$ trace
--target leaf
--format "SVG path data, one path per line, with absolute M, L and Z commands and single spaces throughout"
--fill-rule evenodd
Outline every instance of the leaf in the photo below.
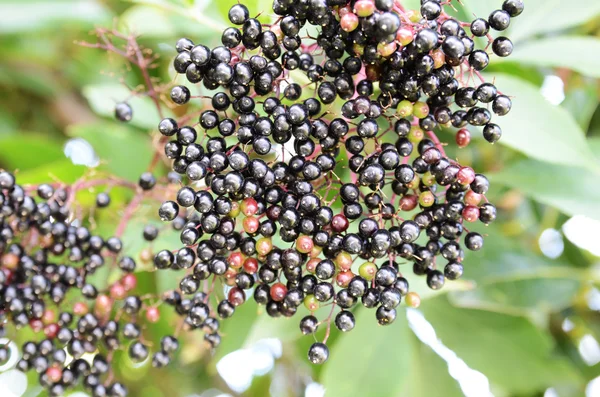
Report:
M 94 112 L 100 115 L 115 120 L 115 104 L 122 102 L 126 102 L 131 106 L 133 113 L 132 119 L 128 124 L 146 129 L 155 129 L 160 119 L 159 114 L 154 104 L 150 98 L 145 96 L 133 96 L 129 89 L 122 85 L 118 84 L 100 84 L 84 86 L 82 92 Z M 171 117 L 172 113 L 168 111 L 165 117 Z
M 578 381 L 578 375 L 565 358 L 555 353 L 552 339 L 549 334 L 538 329 L 525 318 L 477 310 L 453 308 L 444 298 L 427 301 L 422 307 L 423 314 L 434 327 L 437 334 L 443 344 L 453 351 L 472 368 L 481 372 L 489 379 L 492 385 L 504 389 L 510 394 L 530 394 L 545 389 L 550 385 L 572 384 Z
M 189 19 L 181 18 L 180 14 L 166 13 L 159 7 L 148 5 L 136 5 L 126 10 L 121 16 L 119 23 L 122 29 L 133 32 L 146 38 L 164 38 L 173 39 L 173 45 L 176 38 L 184 36 L 189 36 L 194 38 L 194 40 L 215 36 L 214 32 L 208 29 L 199 29 L 198 23 Z M 172 50 L 175 54 L 174 46 Z
M 579 0 L 575 3 L 568 2 L 561 0 L 527 0 L 522 14 L 518 17 L 511 19 L 511 27 L 502 34 L 517 42 L 539 34 L 559 31 L 580 25 L 595 18 L 600 15 L 600 2 L 593 0 Z M 500 7 L 501 3 L 495 0 L 469 0 L 463 2 L 465 8 L 469 10 L 468 15 L 473 15 L 487 19 L 490 13 Z
M 397 320 L 389 326 L 379 326 L 375 318 L 375 311 L 364 309 L 356 312 L 356 327 L 346 335 L 342 335 L 334 345 L 330 347 L 330 357 L 323 370 L 320 381 L 326 388 L 328 395 L 337 396 L 393 396 L 398 395 L 409 379 L 411 356 L 410 352 L 411 336 L 405 316 L 404 310 L 398 310 Z M 394 374 L 389 373 L 392 367 Z
M 501 117 L 497 116 L 493 122 L 498 123 L 504 132 L 500 142 L 532 158 L 558 164 L 576 165 L 596 169 L 600 168 L 593 160 L 593 154 L 588 146 L 583 132 L 568 112 L 564 108 L 552 105 L 545 100 L 537 87 L 517 77 L 500 74 L 486 76 L 486 81 L 493 81 L 502 93 L 512 97 L 513 104 L 512 109 L 508 115 Z
M 0 6 L 0 14 L 3 20 L 0 26 L 0 33 L 9 34 L 46 29 L 64 28 L 66 23 L 79 23 L 88 26 L 97 23 L 105 23 L 110 22 L 110 13 L 99 1 L 93 0 L 67 1 L 61 0 L 53 2 L 41 1 L 30 2 L 24 1 L 3 2 Z
M 69 184 L 73 183 L 81 177 L 86 172 L 87 168 L 83 166 L 77 166 L 66 159 L 44 164 L 45 165 L 39 167 L 20 172 L 16 175 L 19 184 L 35 184 L 52 182 L 54 180 Z
M 592 138 L 589 138 L 588 141 L 589 144 L 595 154 L 598 161 L 600 161 L 600 137 L 596 137 Z
M 567 109 L 584 131 L 588 131 L 593 116 L 598 106 L 599 98 L 598 92 L 594 86 L 588 84 L 581 87 L 571 87 L 566 93 L 565 99 L 560 105 Z M 593 153 L 598 154 L 599 152 L 592 147 L 589 139 L 588 142 Z
M 17 132 L 4 138 L 0 139 L 0 164 L 9 169 L 15 169 L 26 170 L 39 167 L 54 161 L 65 159 L 62 146 L 58 141 L 53 139 L 46 135 L 34 133 Z
M 588 36 L 560 36 L 558 37 L 551 37 L 517 44 L 511 56 L 506 58 L 498 58 L 495 62 L 513 62 L 524 64 L 557 68 L 565 68 L 573 70 L 585 75 L 598 78 L 600 77 L 600 70 L 597 66 L 600 61 L 600 40 L 594 37 Z M 588 54 L 583 57 L 582 54 Z
M 128 0 L 129 2 L 153 6 L 167 12 L 185 17 L 200 24 L 204 28 L 217 32 L 220 35 L 224 29 L 228 27 L 228 21 L 223 20 L 219 15 L 217 7 L 208 6 L 209 2 L 205 3 L 201 6 L 178 5 L 166 0 Z
M 534 200 L 556 208 L 569 215 L 582 214 L 600 221 L 600 186 L 598 182 L 599 175 L 583 168 L 554 164 L 550 164 L 533 160 L 524 160 L 489 176 L 492 183 L 499 184 L 516 189 Z
M 463 397 L 464 395 L 457 381 L 450 376 L 448 364 L 430 347 L 422 343 L 413 335 L 411 338 L 411 348 L 410 353 L 411 361 L 410 365 L 409 378 L 399 395 L 403 396 L 420 397 L 442 396 L 447 397 Z M 434 373 L 435 380 L 431 381 Z
M 133 181 L 138 181 L 140 174 L 144 172 L 153 155 L 152 146 L 149 136 L 129 128 L 114 123 L 106 122 L 76 125 L 71 127 L 67 131 L 69 135 L 83 138 L 90 143 L 101 160 L 106 162 L 110 171 L 117 176 Z
M 476 252 L 468 251 L 464 260 L 465 272 L 464 279 L 472 280 L 473 288 L 461 291 L 450 291 L 449 299 L 456 306 L 481 309 L 512 314 L 525 314 L 534 310 L 540 312 L 558 311 L 568 306 L 581 285 L 591 279 L 587 269 L 578 269 L 567 265 L 561 260 L 548 258 L 537 252 L 537 244 L 525 242 L 521 239 L 504 237 L 500 228 L 489 226 L 484 233 L 494 237 L 486 239 L 483 250 Z M 451 286 L 456 282 L 448 282 L 446 286 Z
M 217 350 L 211 360 L 212 365 L 215 366 L 218 361 L 226 355 L 245 346 L 250 346 L 247 342 L 248 336 L 248 332 L 259 317 L 258 313 L 259 309 L 258 305 L 253 300 L 250 294 L 254 291 L 246 291 L 246 301 L 243 305 L 239 306 L 235 309 L 235 315 L 221 323 L 220 331 L 224 336 L 222 339 L 221 348 Z M 270 338 L 275 338 L 275 335 L 271 335 Z
M 454 305 L 467 308 L 475 308 L 510 313 L 517 313 L 521 310 L 535 310 L 539 312 L 557 312 L 570 306 L 577 292 L 581 287 L 581 281 L 565 278 L 554 279 L 541 277 L 528 280 L 523 280 L 496 282 L 488 285 L 483 285 L 471 291 L 454 292 L 448 296 Z

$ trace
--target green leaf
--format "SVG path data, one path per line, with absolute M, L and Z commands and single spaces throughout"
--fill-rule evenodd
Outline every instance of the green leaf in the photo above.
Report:
M 497 123 L 503 129 L 503 135 L 499 142 L 518 151 L 532 158 L 558 164 L 574 165 L 596 169 L 600 168 L 593 160 L 593 155 L 587 143 L 583 132 L 568 112 L 564 108 L 553 105 L 547 102 L 535 86 L 517 77 L 500 74 L 486 76 L 486 81 L 493 81 L 502 93 L 512 97 L 513 104 L 512 109 L 508 115 L 501 117 L 496 116 L 493 122 Z
M 588 139 L 588 142 L 593 152 L 595 153 L 596 157 L 597 160 L 600 161 L 600 137 L 594 137 Z
M 491 182 L 514 188 L 534 200 L 556 208 L 569 215 L 582 214 L 600 221 L 600 186 L 598 182 L 599 175 L 584 168 L 554 164 L 550 164 L 533 160 L 524 160 L 504 169 L 500 172 L 490 175 Z
M 205 3 L 210 6 L 192 6 L 181 4 L 174 4 L 173 2 L 165 0 L 126 0 L 133 3 L 148 5 L 156 7 L 166 12 L 185 17 L 200 24 L 204 28 L 210 29 L 214 32 L 218 32 L 219 36 L 225 28 L 229 26 L 227 21 L 220 17 L 217 7 L 212 6 L 213 3 Z
M 221 347 L 225 347 L 217 350 L 211 360 L 212 365 L 215 366 L 218 361 L 226 355 L 236 350 L 248 345 L 247 340 L 249 335 L 248 332 L 259 318 L 259 307 L 247 292 L 247 301 L 242 305 L 237 307 L 234 316 L 221 323 L 220 331 L 227 336 L 222 339 Z M 298 328 L 297 331 L 297 335 L 301 334 Z M 272 335 L 269 337 L 273 338 L 277 336 Z
M 54 181 L 59 181 L 67 184 L 71 184 L 83 176 L 85 172 L 88 168 L 83 166 L 76 166 L 70 161 L 66 159 L 44 164 L 43 166 L 17 173 L 17 180 L 19 184 L 33 184 L 46 183 Z
M 527 0 L 522 14 L 516 18 L 512 18 L 510 28 L 501 34 L 511 38 L 515 42 L 527 39 L 534 35 L 559 31 L 580 25 L 595 18 L 600 15 L 600 2 L 593 0 L 579 0 L 575 3 L 568 2 L 561 0 Z M 490 13 L 500 7 L 501 3 L 495 0 L 473 0 L 462 2 L 469 11 L 468 15 L 473 15 L 487 19 Z
M 115 105 L 120 102 L 127 102 L 131 107 L 133 111 L 133 117 L 129 124 L 135 126 L 146 129 L 155 129 L 160 119 L 158 111 L 152 100 L 146 96 L 133 96 L 127 87 L 119 84 L 102 84 L 84 86 L 82 92 L 94 112 L 100 115 L 114 120 Z M 172 112 L 167 112 L 166 116 L 172 117 Z
M 399 395 L 403 396 L 422 397 L 442 396 L 447 397 L 463 397 L 464 395 L 457 381 L 450 376 L 447 363 L 430 347 L 422 343 L 414 335 L 410 338 L 411 342 L 410 356 L 411 360 L 409 374 L 409 378 Z M 434 382 L 432 379 L 432 374 L 434 377 Z M 408 352 L 403 353 L 408 355 Z
M 61 0 L 57 1 L 50 2 L 44 1 L 37 1 L 33 2 L 23 1 L 3 2 L 0 6 L 0 15 L 2 15 L 2 24 L 0 24 L 0 33 L 17 33 L 31 31 L 38 31 L 42 29 L 64 29 L 66 24 L 73 23 L 77 23 L 87 25 L 110 22 L 110 14 L 106 8 L 98 1 L 92 0 L 68 1 Z
M 517 313 L 521 310 L 535 310 L 539 312 L 557 312 L 570 306 L 577 292 L 581 287 L 582 283 L 578 280 L 563 278 L 554 279 L 541 277 L 528 280 L 523 280 L 496 282 L 488 285 L 482 285 L 475 289 L 470 291 L 455 292 L 449 295 L 451 302 L 455 305 L 467 308 L 477 308 L 494 311 L 510 313 Z
M 378 325 L 373 310 L 362 309 L 356 312 L 356 327 L 346 335 L 342 335 L 334 345 L 330 347 L 330 357 L 323 370 L 320 381 L 327 389 L 327 393 L 333 396 L 389 396 L 398 395 L 409 379 L 411 360 L 410 348 L 411 342 L 411 335 L 406 319 L 404 310 L 398 310 L 396 322 L 384 327 Z M 389 373 L 392 367 L 394 374 Z
M 505 390 L 510 394 L 528 394 L 544 390 L 551 385 L 571 384 L 578 381 L 578 375 L 565 358 L 554 352 L 553 340 L 549 334 L 538 329 L 525 318 L 477 310 L 459 309 L 453 307 L 443 298 L 442 298 L 428 301 L 422 305 L 422 311 L 428 321 L 433 325 L 438 336 L 443 344 L 452 350 L 472 368 L 481 372 L 488 377 L 493 388 L 498 387 Z
M 498 63 L 503 62 L 514 62 L 524 64 L 557 68 L 565 68 L 573 70 L 585 75 L 598 78 L 600 77 L 600 68 L 597 67 L 600 60 L 600 40 L 594 37 L 588 36 L 563 36 L 559 37 L 550 37 L 537 40 L 524 42 L 516 45 L 514 51 L 510 57 L 494 60 Z M 581 55 L 586 53 L 586 57 Z
M 599 99 L 599 95 L 593 84 L 587 84 L 580 87 L 571 87 L 565 94 L 565 99 L 560 105 L 567 109 L 584 131 L 588 131 L 593 115 L 598 107 Z M 589 139 L 588 141 L 593 153 L 598 154 L 599 152 L 592 147 Z
M 560 259 L 551 259 L 542 255 L 537 245 L 537 241 L 529 239 L 524 236 L 505 237 L 505 233 L 499 226 L 489 225 L 478 232 L 491 237 L 485 239 L 484 248 L 479 251 L 467 251 L 464 262 L 469 268 L 465 275 L 479 285 L 505 281 L 531 279 L 536 277 L 549 278 L 568 278 L 580 280 L 585 279 L 584 275 L 576 274 L 576 270 L 569 266 Z
M 151 38 L 164 38 L 175 41 L 176 37 L 189 36 L 198 41 L 215 35 L 213 31 L 209 29 L 199 29 L 198 23 L 190 19 L 186 19 L 175 13 L 166 13 L 159 7 L 148 5 L 136 5 L 126 10 L 119 19 L 119 23 L 122 29 L 133 32 L 142 36 L 146 39 Z M 173 48 L 173 54 L 175 53 Z
M 101 123 L 84 124 L 73 126 L 67 131 L 69 135 L 83 138 L 91 144 L 101 160 L 106 162 L 108 169 L 115 175 L 133 181 L 138 181 L 140 174 L 144 172 L 152 157 L 153 153 L 150 137 L 148 135 L 120 125 L 114 122 L 99 122 Z
M 468 290 L 450 292 L 449 298 L 456 307 L 476 308 L 512 314 L 524 314 L 534 310 L 541 312 L 557 311 L 567 307 L 583 283 L 588 281 L 592 276 L 586 269 L 580 269 L 569 266 L 561 260 L 548 258 L 539 253 L 535 242 L 524 242 L 520 239 L 504 237 L 500 228 L 489 226 L 485 233 L 493 237 L 486 239 L 484 249 L 476 252 L 468 251 L 465 258 L 465 279 L 469 279 L 475 287 Z M 451 286 L 456 282 L 448 282 L 446 286 Z
M 34 133 L 17 132 L 4 138 L 0 139 L 0 164 L 9 169 L 15 169 L 26 170 L 39 167 L 51 162 L 65 159 L 62 146 L 59 142 L 46 135 Z

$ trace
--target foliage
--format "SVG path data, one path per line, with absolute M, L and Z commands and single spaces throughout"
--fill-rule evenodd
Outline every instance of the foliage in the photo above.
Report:
M 591 308 L 588 298 L 600 289 L 599 259 L 560 235 L 564 248 L 558 258 L 545 257 L 538 244 L 540 235 L 548 228 L 560 229 L 571 215 L 584 215 L 600 222 L 599 158 L 600 116 L 598 109 L 600 47 L 599 2 L 591 0 L 576 2 L 528 0 L 522 23 L 508 35 L 515 39 L 515 55 L 487 70 L 486 78 L 495 80 L 515 99 L 512 113 L 503 120 L 502 148 L 491 149 L 480 140 L 452 155 L 490 175 L 494 188 L 489 200 L 501 204 L 500 221 L 489 229 L 486 250 L 466 256 L 465 279 L 458 288 L 424 296 L 421 312 L 434 328 L 442 343 L 473 369 L 487 376 L 495 396 L 540 396 L 551 386 L 563 397 L 583 395 L 587 383 L 600 373 L 600 362 L 586 363 L 577 349 L 586 334 L 600 340 L 600 312 Z M 160 81 L 172 81 L 174 73 L 170 64 L 175 40 L 183 34 L 195 39 L 218 40 L 214 31 L 225 24 L 225 13 L 234 0 L 205 1 L 185 0 L 64 0 L 49 2 L 26 0 L 0 3 L 0 54 L 0 167 L 19 170 L 20 183 L 36 183 L 51 177 L 67 182 L 75 181 L 85 170 L 65 159 L 61 146 L 71 137 L 83 137 L 93 146 L 103 163 L 94 172 L 110 172 L 134 181 L 152 156 L 153 144 L 150 133 L 159 118 L 146 97 L 133 100 L 134 119 L 129 125 L 116 124 L 112 117 L 113 105 L 128 98 L 128 89 L 143 83 L 142 76 L 127 72 L 129 67 L 116 57 L 75 45 L 74 40 L 87 40 L 93 25 L 110 25 L 113 19 L 119 28 L 142 34 L 140 41 L 161 56 L 151 74 Z M 224 325 L 224 343 L 214 356 L 189 342 L 176 363 L 157 376 L 148 365 L 134 371 L 126 360 L 122 360 L 121 376 L 132 384 L 133 395 L 154 396 L 199 394 L 213 387 L 234 394 L 216 371 L 216 362 L 231 350 L 250 347 L 261 338 L 276 337 L 283 342 L 283 353 L 269 373 L 256 377 L 245 395 L 300 395 L 311 378 L 325 386 L 328 396 L 356 395 L 375 396 L 458 396 L 464 394 L 439 354 L 416 338 L 408 321 L 397 321 L 392 327 L 371 332 L 375 322 L 366 318 L 347 336 L 331 335 L 331 360 L 322 368 L 309 368 L 303 355 L 313 337 L 299 337 L 296 320 L 274 322 L 252 304 Z M 133 253 L 144 246 L 138 241 L 143 221 L 157 218 L 148 205 L 136 213 L 124 236 L 126 249 Z M 539 91 L 546 75 L 558 75 L 564 83 L 566 99 L 559 105 L 550 104 Z M 483 16 L 500 5 L 498 0 L 465 1 L 465 14 Z M 172 280 L 141 271 L 139 284 L 149 291 L 166 289 Z M 115 231 L 126 202 L 124 197 L 110 214 L 98 214 L 108 234 Z M 152 244 L 153 251 L 165 248 L 178 237 L 165 233 L 163 239 Z M 244 1 L 252 9 L 268 10 L 268 1 Z M 168 325 L 168 318 L 155 325 L 159 336 Z M 30 389 L 27 396 L 36 396 L 40 389 Z

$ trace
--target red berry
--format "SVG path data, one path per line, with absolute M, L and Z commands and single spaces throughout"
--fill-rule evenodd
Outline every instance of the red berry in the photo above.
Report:
M 105 315 L 109 313 L 112 309 L 113 302 L 111 298 L 106 295 L 99 295 L 96 299 L 94 308 L 96 313 L 100 315 Z
M 314 274 L 317 264 L 322 260 L 318 258 L 313 258 L 309 260 L 306 265 L 306 271 L 312 274 Z
M 238 269 L 241 267 L 244 262 L 244 255 L 240 252 L 235 252 L 231 253 L 228 259 L 228 264 L 231 268 Z
M 417 206 L 418 202 L 418 196 L 414 195 L 404 195 L 400 200 L 399 204 L 399 208 L 404 211 L 410 211 L 412 210 Z
M 258 205 L 257 201 L 253 198 L 250 197 L 243 200 L 240 206 L 240 210 L 246 217 L 255 215 L 258 210 Z
M 1 265 L 5 268 L 10 270 L 14 270 L 16 269 L 18 265 L 20 260 L 18 255 L 12 253 L 3 254 L 0 260 L 0 265 Z
M 237 287 L 233 287 L 235 288 L 231 288 L 228 294 L 228 301 L 235 306 L 238 306 L 244 303 L 246 298 L 243 290 Z
M 121 283 L 126 291 L 130 291 L 136 288 L 137 284 L 137 277 L 133 274 L 127 274 L 122 278 Z
M 345 252 L 340 252 L 336 257 L 334 261 L 336 265 L 337 265 L 342 272 L 348 271 L 351 267 L 353 262 L 351 255 Z
M 243 221 L 243 227 L 245 232 L 249 234 L 253 234 L 257 232 L 258 228 L 260 227 L 260 223 L 258 219 L 252 216 L 247 216 Z
M 457 182 L 462 185 L 468 185 L 472 183 L 474 181 L 475 177 L 475 173 L 473 169 L 469 167 L 461 167 L 457 175 Z
M 483 197 L 483 195 L 473 192 L 475 191 L 470 190 L 466 192 L 464 200 L 467 205 L 476 206 L 478 206 L 481 201 Z
M 244 271 L 245 271 L 250 274 L 253 274 L 257 272 L 259 267 L 257 259 L 253 258 L 248 258 L 244 261 L 243 265 Z
M 46 309 L 43 314 L 41 320 L 43 321 L 44 325 L 47 325 L 55 322 L 56 320 L 56 313 L 55 311 L 50 309 Z
M 124 299 L 127 295 L 127 293 L 124 287 L 121 283 L 117 282 L 118 283 L 113 284 L 110 289 L 110 297 L 116 300 L 120 300 Z
M 373 14 L 375 10 L 375 4 L 373 0 L 360 0 L 355 3 L 353 11 L 359 16 L 362 17 L 367 17 Z
M 462 214 L 462 216 L 466 222 L 474 222 L 478 220 L 480 211 L 478 210 L 480 209 L 474 206 L 468 206 L 463 209 Z
M 285 297 L 287 293 L 287 288 L 284 284 L 280 283 L 276 283 L 271 286 L 270 291 L 270 295 L 273 300 L 277 302 L 278 302 L 282 301 Z
M 73 311 L 75 315 L 80 316 L 81 316 L 88 313 L 89 309 L 86 303 L 78 302 L 74 304 Z
M 307 253 L 311 252 L 314 246 L 314 243 L 312 238 L 308 236 L 301 236 L 297 238 L 296 242 L 297 250 L 302 253 Z
M 236 277 L 238 273 L 237 270 L 229 268 L 229 270 L 228 268 L 223 276 L 225 280 L 226 285 L 230 286 L 234 286 L 236 283 Z
M 457 132 L 456 137 L 456 141 L 457 145 L 461 148 L 463 148 L 469 145 L 471 138 L 469 130 L 465 129 L 461 129 Z
M 61 380 L 62 376 L 62 370 L 58 365 L 54 365 L 49 367 L 46 371 L 46 375 L 49 381 L 53 383 L 57 383 Z
M 354 278 L 354 274 L 350 271 L 343 271 L 345 272 L 340 272 L 336 277 L 336 282 L 340 287 L 345 288 L 349 285 L 350 281 Z
M 348 228 L 349 224 L 348 219 L 342 214 L 336 214 L 332 219 L 331 226 L 333 230 L 334 231 L 338 233 L 345 231 Z
M 401 28 L 397 31 L 396 36 L 396 40 L 403 46 L 405 46 L 412 42 L 413 38 L 413 33 L 411 29 L 405 28 Z
M 357 15 L 353 13 L 347 13 L 341 18 L 340 22 L 340 26 L 343 30 L 347 32 L 351 32 L 353 31 L 358 27 L 359 23 L 359 19 Z
M 59 329 L 59 326 L 55 323 L 51 324 L 50 324 L 45 327 L 44 328 L 44 332 L 45 336 L 49 339 L 54 339 L 58 333 Z
M 43 322 L 39 319 L 31 319 L 29 322 L 30 327 L 32 330 L 32 331 L 37 333 L 37 332 L 41 331 L 44 327 L 44 326 Z
M 145 315 L 147 320 L 151 323 L 155 323 L 159 321 L 160 317 L 160 313 L 157 307 L 151 307 L 149 308 L 148 308 Z

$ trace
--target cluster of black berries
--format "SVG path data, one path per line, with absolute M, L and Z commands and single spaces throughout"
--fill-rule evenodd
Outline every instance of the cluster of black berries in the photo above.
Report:
M 303 334 L 313 334 L 321 323 L 333 323 L 342 331 L 350 331 L 356 325 L 351 309 L 358 303 L 375 310 L 376 320 L 383 325 L 393 322 L 403 296 L 414 307 L 420 302 L 400 272 L 411 262 L 414 274 L 425 276 L 430 289 L 441 289 L 446 279 L 455 280 L 463 275 L 463 247 L 476 251 L 483 247 L 483 236 L 465 229 L 465 222 L 491 223 L 496 217 L 496 208 L 484 198 L 489 186 L 487 178 L 447 157 L 433 130 L 440 126 L 460 128 L 455 138 L 459 148 L 468 145 L 471 136 L 465 126 L 482 126 L 485 139 L 493 143 L 501 137 L 500 126 L 491 123 L 492 113 L 505 116 L 511 108 L 511 100 L 489 83 L 468 85 L 489 63 L 488 52 L 475 48 L 474 37 L 486 37 L 495 55 L 506 56 L 513 50 L 510 40 L 504 37 L 491 38 L 490 28 L 502 32 L 523 10 L 522 0 L 505 0 L 500 10 L 466 24 L 447 15 L 440 0 L 422 1 L 420 12 L 406 11 L 394 0 L 274 0 L 273 10 L 278 17 L 272 25 L 264 25 L 242 4 L 233 5 L 228 14 L 233 26 L 222 32 L 222 46 L 211 48 L 184 38 L 177 41 L 174 68 L 202 91 L 217 90 L 197 97 L 210 100 L 210 108 L 202 111 L 196 125 L 181 125 L 169 118 L 160 121 L 159 131 L 172 139 L 165 144 L 165 155 L 173 161 L 173 170 L 188 179 L 173 201 L 164 202 L 159 211 L 160 219 L 180 224 L 182 248 L 175 253 L 160 251 L 155 258 L 156 268 L 187 269 L 178 290 L 170 298 L 191 327 L 215 331 L 202 320 L 217 321 L 208 312 L 227 319 L 249 294 L 272 316 L 293 316 L 303 303 L 311 313 L 325 305 L 336 305 L 340 311 L 320 321 L 312 313 L 299 322 Z M 216 308 L 206 307 L 206 299 L 184 299 L 210 280 L 231 286 Z M 171 90 L 172 101 L 183 106 L 194 97 L 188 87 L 179 84 Z M 324 363 L 329 355 L 326 344 L 318 342 L 307 353 L 312 363 Z M 318 35 L 313 39 L 303 29 L 309 24 L 317 27 Z M 347 175 L 352 182 L 346 183 L 337 175 Z
M 47 184 L 37 185 L 37 199 L 28 189 L 16 184 L 14 175 L 0 170 L 0 340 L 13 339 L 21 329 L 28 328 L 36 338 L 23 344 L 16 368 L 23 371 L 35 371 L 39 376 L 40 383 L 51 396 L 63 395 L 67 390 L 82 385 L 93 397 L 108 396 L 120 397 L 127 395 L 127 389 L 110 375 L 112 356 L 116 350 L 125 350 L 132 361 L 140 362 L 149 358 L 150 350 L 143 341 L 143 324 L 159 321 L 159 310 L 149 300 L 134 293 L 137 284 L 136 263 L 133 258 L 121 255 L 122 241 L 119 237 L 101 238 L 76 220 L 70 209 L 75 193 L 71 186 L 57 187 Z M 165 336 L 151 358 L 153 365 L 158 367 L 166 365 L 179 344 L 173 336 Z M 101 267 L 110 267 L 111 276 L 117 276 L 116 282 L 100 287 L 97 281 L 89 280 Z M 0 365 L 4 365 L 11 357 L 7 344 L 0 344 Z M 97 207 L 109 206 L 110 198 L 105 192 L 97 196 Z M 154 178 L 144 174 L 140 180 L 140 188 L 146 187 Z M 157 232 L 148 227 L 144 234 L 150 240 Z

